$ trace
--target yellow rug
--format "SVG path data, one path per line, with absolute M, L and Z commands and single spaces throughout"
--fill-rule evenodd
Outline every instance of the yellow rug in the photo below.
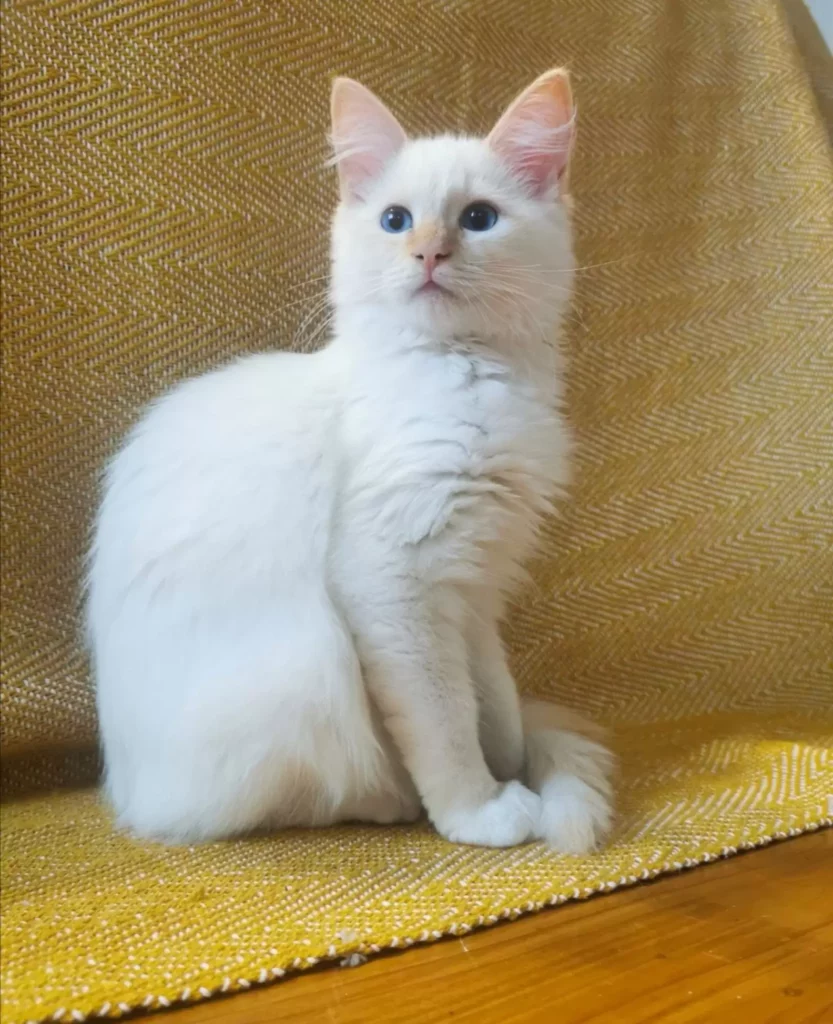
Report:
M 833 819 L 833 729 L 814 728 L 806 719 L 723 715 L 666 726 L 658 736 L 655 727 L 622 727 L 615 745 L 623 756 L 619 826 L 609 850 L 594 858 L 557 857 L 538 844 L 509 850 L 486 850 L 449 844 L 427 826 L 379 828 L 347 827 L 326 831 L 291 831 L 281 835 L 175 850 L 132 842 L 114 834 L 94 791 L 8 803 L 2 812 L 4 1021 L 79 1020 L 88 1015 L 116 1016 L 132 1007 L 158 1008 L 252 987 L 319 963 L 434 940 L 547 906 L 605 891 L 811 829 Z
M 2 328 L 3 334 L 2 731 L 4 787 L 12 796 L 2 808 L 2 1022 L 67 1021 L 190 1000 L 269 981 L 328 957 L 420 941 L 607 889 L 831 822 L 833 791 L 833 174 L 828 133 L 830 62 L 818 46 L 810 74 L 778 0 L 639 0 L 614 4 L 545 0 L 314 0 L 292 3 L 55 0 L 2 4 Z M 380 92 L 413 131 L 487 128 L 507 99 L 541 70 L 561 62 L 570 65 L 581 112 L 574 174 L 580 273 L 570 336 L 570 406 L 581 444 L 574 499 L 547 529 L 531 587 L 515 607 L 507 632 L 519 681 L 527 691 L 562 701 L 612 726 L 622 762 L 619 827 L 606 853 L 580 861 L 556 857 L 537 845 L 504 852 L 449 846 L 425 827 L 297 832 L 185 851 L 138 845 L 112 833 L 93 791 L 46 790 L 91 779 L 95 721 L 87 668 L 78 644 L 78 582 L 98 466 L 143 402 L 173 382 L 248 349 L 315 345 L 334 185 L 323 165 L 329 78 L 350 73 Z

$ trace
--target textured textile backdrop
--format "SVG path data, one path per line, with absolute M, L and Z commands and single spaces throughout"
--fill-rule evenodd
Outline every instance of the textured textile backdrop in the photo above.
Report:
M 4 777 L 17 790 L 90 777 L 95 720 L 87 669 L 78 641 L 78 582 L 99 466 L 145 401 L 175 382 L 245 351 L 318 344 L 320 319 L 308 319 L 323 283 L 334 182 L 323 165 L 329 78 L 346 72 L 379 91 L 414 132 L 485 129 L 516 91 L 549 65 L 570 65 L 580 106 L 580 140 L 574 172 L 580 273 L 570 332 L 570 407 L 581 445 L 574 499 L 546 530 L 544 552 L 506 630 L 520 683 L 610 723 L 624 764 L 620 824 L 609 852 L 584 862 L 555 857 L 537 846 L 503 852 L 450 847 L 426 829 L 343 829 L 171 852 L 118 838 L 91 793 L 20 797 L 3 808 L 3 995 L 6 1020 L 80 1017 L 244 987 L 330 955 L 430 937 L 628 881 L 821 823 L 830 813 L 833 730 L 833 169 L 825 124 L 789 27 L 776 0 L 642 0 L 606 4 L 575 0 L 303 0 L 274 3 L 77 2 L 3 3 L 3 462 L 2 585 Z

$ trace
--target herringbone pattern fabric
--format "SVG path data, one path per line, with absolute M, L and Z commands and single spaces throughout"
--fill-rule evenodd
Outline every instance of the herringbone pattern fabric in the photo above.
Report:
M 819 108 L 777 0 L 387 0 L 250 3 L 62 0 L 3 4 L 3 744 L 14 789 L 81 777 L 92 758 L 76 751 L 94 739 L 94 713 L 77 627 L 78 584 L 97 468 L 143 403 L 171 383 L 246 350 L 315 344 L 317 320 L 305 320 L 323 283 L 333 181 L 322 169 L 329 79 L 351 73 L 381 93 L 414 132 L 486 128 L 507 99 L 544 68 L 564 62 L 573 69 L 582 125 L 574 181 L 581 273 L 570 334 L 570 406 L 581 444 L 574 500 L 548 528 L 532 586 L 513 613 L 508 633 L 522 686 L 573 705 L 610 724 L 623 762 L 622 815 L 613 846 L 601 857 L 578 862 L 532 847 L 502 853 L 450 847 L 423 828 L 300 833 L 185 852 L 138 846 L 116 836 L 90 793 L 16 801 L 3 810 L 3 991 L 5 1020 L 73 1019 L 237 988 L 348 950 L 406 943 L 629 881 L 826 821 L 833 784 L 833 166 Z

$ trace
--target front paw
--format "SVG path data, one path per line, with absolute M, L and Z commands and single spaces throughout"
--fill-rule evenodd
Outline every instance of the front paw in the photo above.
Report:
M 499 789 L 497 795 L 477 807 L 463 810 L 459 809 L 447 812 L 435 824 L 443 836 L 453 842 L 492 847 L 508 847 L 523 843 L 535 837 L 539 829 L 542 808 L 540 798 L 517 781 L 510 781 Z

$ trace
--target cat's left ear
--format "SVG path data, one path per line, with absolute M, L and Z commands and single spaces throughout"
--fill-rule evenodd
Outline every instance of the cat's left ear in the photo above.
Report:
M 568 72 L 562 69 L 554 69 L 543 74 L 516 98 L 501 117 L 487 138 L 489 144 L 511 170 L 526 182 L 535 195 L 542 195 L 557 183 L 560 195 L 566 191 L 567 175 L 575 133 L 575 112 Z
M 332 86 L 331 105 L 333 161 L 338 169 L 342 200 L 346 201 L 360 199 L 372 182 L 406 141 L 406 135 L 396 118 L 381 101 L 368 89 L 352 79 L 336 78 Z

